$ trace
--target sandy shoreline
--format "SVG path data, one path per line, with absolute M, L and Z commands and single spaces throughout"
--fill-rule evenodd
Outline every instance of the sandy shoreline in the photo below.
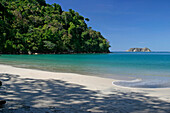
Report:
M 167 106 L 170 106 L 170 88 L 132 88 L 117 86 L 112 84 L 112 82 L 117 80 L 112 79 L 89 76 L 71 73 L 59 73 L 43 71 L 30 69 L 18 68 L 10 66 L 4 65 L 0 65 L 0 79 L 4 84 L 4 88 L 6 89 L 4 94 L 1 93 L 1 98 L 5 99 L 9 101 L 4 109 L 5 110 L 9 109 L 9 107 L 15 105 L 11 103 L 15 102 L 14 101 L 18 102 L 18 106 L 11 109 L 18 113 L 17 109 L 23 110 L 24 106 L 29 106 L 28 113 L 32 109 L 33 111 L 37 110 L 37 112 L 41 112 L 42 109 L 44 109 L 50 112 L 57 112 L 53 110 L 58 110 L 58 112 L 74 112 L 78 110 L 81 112 L 112 112 L 113 110 L 116 112 L 154 112 L 154 110 L 157 112 L 170 112 L 170 108 Z M 20 106 L 22 102 L 22 107 Z

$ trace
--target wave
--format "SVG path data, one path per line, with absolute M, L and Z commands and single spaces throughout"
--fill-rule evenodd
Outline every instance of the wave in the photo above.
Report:
M 168 81 L 153 80 L 148 80 L 137 79 L 133 80 L 126 80 L 116 81 L 112 83 L 112 84 L 125 87 L 129 87 L 140 88 L 166 88 L 170 87 L 170 82 Z

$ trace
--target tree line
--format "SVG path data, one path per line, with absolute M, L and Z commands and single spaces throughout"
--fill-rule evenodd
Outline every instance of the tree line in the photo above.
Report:
M 55 3 L 51 5 L 46 3 L 45 0 L 1 0 L 0 3 L 0 53 L 11 54 L 17 54 L 40 53 L 98 53 L 109 52 L 109 48 L 110 46 L 108 41 L 101 34 L 101 33 L 94 30 L 86 24 L 89 19 L 82 16 L 77 12 L 71 9 L 67 12 L 62 10 L 61 6 Z

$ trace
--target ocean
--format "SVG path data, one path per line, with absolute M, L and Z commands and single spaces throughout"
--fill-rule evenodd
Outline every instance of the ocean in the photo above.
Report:
M 114 84 L 123 86 L 127 87 L 150 88 L 163 88 L 170 87 L 170 53 L 168 52 L 157 52 L 143 53 L 118 52 L 112 52 L 114 53 L 104 54 L 55 54 L 57 55 L 52 54 L 30 55 L 1 55 L 0 58 L 0 64 L 12 65 L 12 66 L 24 68 L 38 69 L 48 71 L 58 72 L 71 73 L 76 73 L 85 75 L 96 76 L 107 78 L 109 78 L 118 79 L 119 81 L 112 83 Z

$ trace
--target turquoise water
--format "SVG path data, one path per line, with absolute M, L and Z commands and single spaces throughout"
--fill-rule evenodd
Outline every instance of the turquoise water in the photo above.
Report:
M 3 64 L 13 65 L 14 66 L 28 68 L 38 69 L 57 72 L 61 72 L 76 73 L 94 76 L 98 76 L 102 77 L 118 79 L 123 80 L 123 81 L 116 82 L 115 84 L 120 85 L 132 87 L 146 87 L 150 88 L 169 87 L 170 85 L 170 53 L 163 52 L 161 53 L 136 53 L 118 52 L 114 52 L 116 53 L 104 54 L 71 54 L 49 55 L 1 55 L 0 58 L 0 63 Z

